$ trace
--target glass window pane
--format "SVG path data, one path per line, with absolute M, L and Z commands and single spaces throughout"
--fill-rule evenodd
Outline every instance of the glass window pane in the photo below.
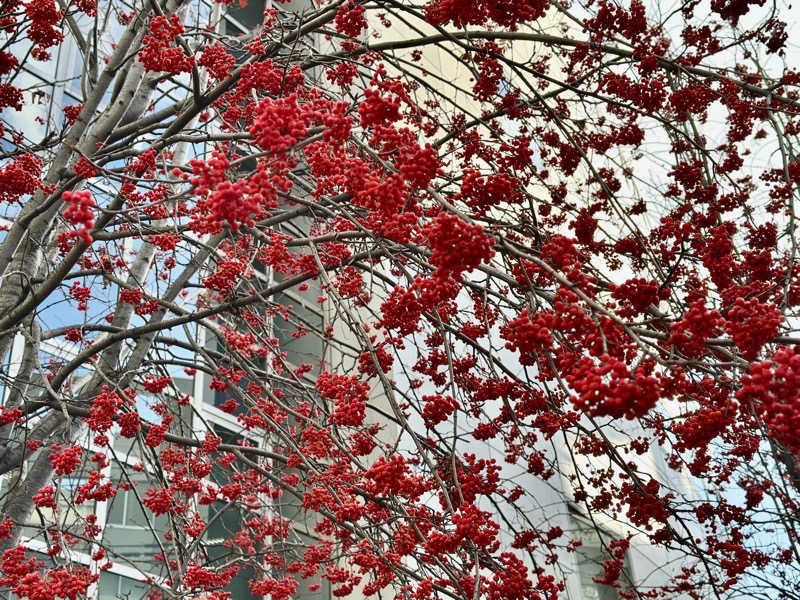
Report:
M 131 558 L 150 558 L 161 550 L 156 537 L 170 530 L 170 519 L 165 515 L 155 516 L 143 507 L 133 490 L 120 490 L 116 496 L 109 512 L 107 525 L 104 531 L 104 543 L 111 547 L 121 555 Z M 129 482 L 138 483 L 137 492 L 141 498 L 149 486 L 145 474 L 130 472 L 123 476 L 118 465 L 113 465 L 111 479 L 116 482 Z
M 292 597 L 298 600 L 328 600 L 331 596 L 331 589 L 330 582 L 321 576 L 327 565 L 321 564 L 318 573 L 305 579 L 301 578 L 299 574 L 294 575 L 299 585 L 297 591 Z M 316 538 L 301 531 L 294 530 L 290 535 L 289 539 L 281 543 L 277 550 L 286 565 L 302 559 L 304 551 L 309 547 L 318 542 Z M 309 587 L 319 585 L 318 589 L 310 590 Z M 279 571 L 276 576 L 281 577 L 285 575 Z
M 115 600 L 119 589 L 119 582 L 120 576 L 114 573 L 105 571 L 101 573 L 98 583 L 98 600 Z
M 582 598 L 586 600 L 619 600 L 619 590 L 627 587 L 631 579 L 629 570 L 627 557 L 618 582 L 621 588 L 610 586 L 595 582 L 594 578 L 605 578 L 604 562 L 612 558 L 602 545 L 607 544 L 613 539 L 612 535 L 604 532 L 602 541 L 595 527 L 589 523 L 577 517 L 571 518 L 572 537 L 582 539 L 582 544 L 576 549 L 576 558 Z
M 225 502 L 215 502 L 210 508 L 210 514 L 208 520 L 210 524 L 206 531 L 206 540 L 209 545 L 208 554 L 210 564 L 218 563 L 222 564 L 230 560 L 233 550 L 223 546 L 225 540 L 231 539 L 242 527 L 242 518 L 241 513 L 235 505 Z M 248 583 L 254 576 L 253 568 L 243 566 L 238 574 L 224 590 L 231 593 L 231 598 L 237 600 L 244 600 L 260 598 L 251 594 Z
M 264 19 L 265 4 L 264 0 L 248 0 L 247 4 L 243 8 L 237 1 L 229 5 L 228 15 L 234 19 L 247 30 L 254 29 L 263 25 Z M 236 35 L 237 32 L 226 31 L 226 33 Z
M 301 14 L 306 11 L 314 8 L 312 0 L 290 0 L 287 2 L 283 2 L 276 7 L 285 14 Z
M 145 584 L 136 580 L 106 571 L 101 573 L 98 583 L 98 600 L 140 600 L 144 598 L 150 587 Z
M 119 597 L 128 600 L 140 600 L 144 598 L 149 590 L 149 586 L 142 582 L 125 577 L 120 577 Z
M 149 512 L 146 514 L 143 506 L 142 506 L 134 493 L 128 491 L 127 496 L 127 509 L 125 521 L 125 525 L 145 528 L 149 527 L 148 522 L 148 516 L 154 521 L 157 519 Z
M 123 491 L 119 491 L 109 502 L 107 517 L 107 522 L 110 524 L 117 524 L 119 525 L 124 524 L 124 510 L 127 492 Z
M 323 331 L 323 318 L 321 314 L 311 310 L 289 296 L 279 293 L 274 296 L 274 300 L 287 308 L 291 306 L 288 322 L 279 312 L 275 317 L 273 322 L 274 334 L 279 341 L 281 351 L 287 353 L 287 361 L 294 365 L 299 365 L 305 363 L 311 364 L 316 367 L 323 358 L 324 342 L 315 331 Z M 305 329 L 308 333 L 299 338 L 294 335 L 301 328 Z

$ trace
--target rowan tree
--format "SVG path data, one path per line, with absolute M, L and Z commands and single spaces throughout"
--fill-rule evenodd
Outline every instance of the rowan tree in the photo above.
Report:
M 570 562 L 591 535 L 604 553 L 595 581 L 625 598 L 800 598 L 800 338 L 796 335 L 800 290 L 796 217 L 800 76 L 787 49 L 789 7 L 752 0 L 674 3 L 522 0 L 343 0 L 256 4 L 187 0 L 3 0 L 0 4 L 0 107 L 2 114 L 0 341 L 3 391 L 0 436 L 0 584 L 6 597 L 40 600 L 91 596 L 102 573 L 119 563 L 140 573 L 149 599 L 238 599 L 248 594 L 280 600 L 329 586 L 336 596 L 513 600 L 566 597 Z M 108 536 L 110 514 L 123 510 L 140 516 L 157 552 L 122 546 Z M 652 577 L 629 571 L 633 551 L 670 560 Z M 205 397 L 236 426 L 231 433 L 203 419 Z M 73 67 L 46 82 L 31 74 L 64 62 L 71 51 L 77 53 Z M 564 531 L 567 510 L 586 530 Z M 229 25 L 248 16 L 248 32 Z

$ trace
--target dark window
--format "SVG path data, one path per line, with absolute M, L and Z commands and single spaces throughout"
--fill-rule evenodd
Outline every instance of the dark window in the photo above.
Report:
M 595 578 L 605 578 L 604 562 L 613 559 L 608 551 L 607 544 L 614 539 L 611 535 L 601 531 L 602 535 L 602 542 L 597 530 L 591 523 L 578 516 L 573 515 L 571 518 L 572 536 L 582 540 L 582 544 L 576 549 L 576 556 L 581 592 L 581 599 L 586 600 L 616 600 L 620 599 L 619 590 L 629 587 L 632 582 L 630 573 L 628 555 L 624 558 L 625 564 L 618 580 L 619 588 L 595 582 Z

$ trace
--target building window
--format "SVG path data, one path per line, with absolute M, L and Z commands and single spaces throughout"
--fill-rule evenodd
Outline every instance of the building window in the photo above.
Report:
M 219 500 L 210 505 L 207 509 L 201 507 L 201 513 L 208 524 L 205 534 L 206 550 L 210 567 L 220 567 L 236 561 L 240 567 L 239 572 L 223 590 L 230 593 L 233 600 L 257 599 L 261 597 L 251 594 L 249 580 L 256 578 L 256 572 L 248 562 L 248 554 L 242 555 L 239 547 L 225 543 L 234 538 L 238 532 L 242 531 L 249 516 L 235 503 Z M 209 479 L 217 486 L 221 487 L 235 480 L 234 473 L 249 468 L 235 460 L 229 468 L 214 463 Z M 215 424 L 213 428 L 215 435 L 219 436 L 224 444 L 239 445 L 247 440 L 244 436 Z M 258 552 L 262 552 L 267 549 L 254 542 Z M 259 445 L 250 440 L 251 445 Z
M 329 600 L 331 596 L 331 585 L 329 580 L 321 576 L 327 566 L 326 562 L 322 563 L 315 574 L 305 578 L 299 574 L 294 575 L 298 583 L 297 591 L 291 596 L 295 600 Z M 293 530 L 288 539 L 277 542 L 275 550 L 282 559 L 284 567 L 294 562 L 303 560 L 303 553 L 311 546 L 320 542 L 314 537 L 297 530 Z M 287 575 L 285 569 L 276 568 L 275 575 L 278 579 Z
M 153 561 L 153 556 L 161 550 L 158 537 L 171 529 L 168 515 L 156 516 L 142 506 L 141 501 L 145 491 L 150 485 L 146 474 L 127 470 L 124 474 L 118 464 L 111 467 L 111 480 L 129 487 L 129 489 L 119 489 L 116 495 L 109 501 L 106 526 L 103 535 L 103 542 L 107 547 L 112 548 L 122 556 L 134 558 L 145 561 Z M 158 566 L 153 562 L 152 567 Z
M 319 277 L 306 280 L 304 289 L 290 289 L 274 294 L 272 301 L 289 309 L 286 316 L 277 311 L 273 319 L 273 334 L 278 339 L 281 352 L 286 352 L 286 361 L 290 367 L 297 367 L 303 364 L 310 364 L 313 368 L 310 374 L 314 377 L 319 374 L 321 365 L 324 361 L 326 350 L 323 337 L 325 322 L 324 313 L 316 299 L 322 295 L 322 283 Z M 300 217 L 276 227 L 276 232 L 296 239 L 314 235 L 314 220 L 310 217 Z M 292 276 L 273 271 L 273 280 L 277 285 Z M 306 249 L 290 248 L 290 252 L 296 255 L 306 253 Z
M 572 514 L 571 519 L 572 538 L 581 540 L 581 544 L 576 550 L 577 572 L 582 600 L 620 600 L 619 590 L 630 587 L 632 583 L 628 554 L 624 558 L 624 565 L 618 581 L 619 588 L 597 582 L 596 579 L 603 579 L 605 575 L 604 563 L 612 558 L 608 550 L 608 543 L 615 539 L 612 535 L 596 528 L 592 523 L 579 516 Z
M 319 368 L 324 356 L 324 342 L 321 336 L 324 326 L 324 318 L 321 312 L 312 309 L 301 300 L 284 293 L 278 293 L 273 296 L 274 301 L 289 309 L 289 313 L 286 318 L 277 313 L 273 320 L 273 332 L 279 343 L 280 352 L 286 352 L 286 360 L 292 368 L 303 364 L 310 364 L 313 368 L 311 372 L 316 376 L 319 372 Z
M 264 14 L 267 4 L 264 0 L 249 0 L 245 5 L 235 2 L 230 4 L 227 13 L 225 23 L 225 34 L 234 36 L 243 34 L 263 25 L 264 19 Z
M 147 584 L 118 574 L 107 571 L 103 571 L 100 575 L 97 588 L 97 600 L 140 600 L 144 598 L 150 588 Z
M 94 513 L 96 509 L 96 503 L 92 501 L 86 501 L 80 504 L 75 504 L 74 498 L 80 485 L 85 484 L 87 480 L 75 477 L 62 477 L 59 482 L 58 478 L 47 484 L 53 487 L 56 493 L 57 509 L 49 507 L 37 507 L 31 517 L 31 526 L 23 527 L 23 537 L 46 544 L 51 543 L 51 539 L 45 533 L 53 524 L 57 524 L 62 531 L 80 536 L 82 535 L 87 516 Z M 5 501 L 5 496 L 15 484 L 6 477 L 0 480 L 0 500 Z M 89 548 L 89 544 L 85 541 L 80 539 L 70 548 L 75 551 L 86 552 Z

